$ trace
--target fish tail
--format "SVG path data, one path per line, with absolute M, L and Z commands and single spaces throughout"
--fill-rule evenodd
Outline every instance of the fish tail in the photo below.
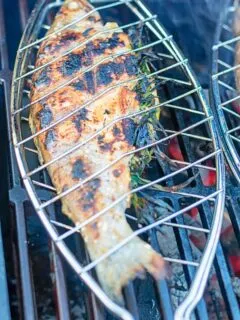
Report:
M 164 259 L 147 244 L 139 238 L 136 238 L 120 249 L 115 253 L 97 265 L 97 273 L 99 281 L 105 291 L 112 299 L 120 304 L 123 304 L 122 288 L 130 281 L 137 277 L 144 278 L 146 271 L 152 275 L 157 280 L 165 277 L 165 266 Z

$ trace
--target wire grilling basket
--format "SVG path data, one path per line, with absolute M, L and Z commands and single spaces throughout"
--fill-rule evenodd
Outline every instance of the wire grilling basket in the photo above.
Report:
M 157 166 L 150 166 L 149 180 L 131 190 L 130 194 L 138 194 L 144 192 L 147 198 L 155 201 L 159 210 L 157 217 L 149 214 L 143 223 L 131 211 L 126 213 L 129 222 L 134 230 L 133 236 L 141 236 L 163 255 L 164 259 L 169 261 L 172 274 L 179 273 L 179 267 L 184 276 L 187 287 L 184 298 L 174 304 L 176 319 L 189 318 L 191 313 L 201 299 L 207 280 L 215 253 L 220 231 L 224 204 L 224 166 L 223 157 L 217 137 L 212 114 L 205 100 L 202 89 L 199 85 L 186 60 L 179 51 L 172 39 L 142 2 L 133 0 L 123 1 L 105 2 L 101 1 L 91 1 L 105 21 L 117 21 L 121 29 L 128 33 L 133 28 L 139 28 L 141 34 L 147 34 L 149 41 L 131 50 L 151 58 L 152 64 L 151 73 L 146 76 L 157 83 L 157 91 L 161 102 L 139 113 L 127 115 L 123 118 L 133 118 L 140 115 L 148 115 L 153 109 L 160 108 L 161 112 L 158 140 L 148 142 L 134 150 L 134 154 L 142 150 L 154 150 L 161 154 L 166 153 L 168 157 L 162 157 Z M 78 183 L 66 191 L 58 194 L 51 184 L 46 168 L 53 163 L 67 156 L 95 137 L 92 136 L 45 164 L 39 165 L 37 152 L 32 139 L 39 134 L 52 128 L 74 114 L 68 114 L 37 133 L 31 134 L 28 121 L 29 109 L 33 103 L 29 99 L 29 85 L 33 73 L 38 69 L 34 68 L 37 51 L 41 42 L 52 35 L 45 35 L 62 1 L 39 1 L 30 18 L 18 50 L 13 78 L 12 93 L 12 123 L 13 141 L 19 168 L 23 181 L 33 205 L 43 224 L 57 247 L 72 268 L 99 299 L 112 313 L 123 319 L 133 319 L 131 307 L 126 301 L 126 308 L 119 306 L 108 298 L 97 283 L 92 272 L 96 265 L 114 253 L 131 240 L 132 237 L 127 238 L 97 260 L 89 262 L 87 256 L 81 259 L 75 254 L 71 241 L 72 236 L 79 232 L 91 219 L 75 228 L 61 213 L 60 199 L 80 187 L 85 187 L 83 182 Z M 192 233 L 204 234 L 204 248 L 198 249 L 191 240 Z M 129 195 L 129 192 L 95 215 L 93 219 L 104 214 L 111 208 Z M 201 216 L 202 207 L 208 207 L 212 214 L 207 221 Z M 192 223 L 190 214 L 191 210 L 196 210 L 199 217 L 198 226 Z M 176 286 L 171 274 L 167 282 L 171 294 L 171 286 Z M 85 179 L 90 181 L 102 173 L 97 172 Z M 102 130 L 113 125 L 121 118 L 103 126 Z M 210 183 L 205 179 L 210 173 L 215 179 Z M 103 170 L 107 170 L 121 159 L 116 159 Z M 93 101 L 88 101 L 83 105 L 87 107 Z M 79 22 L 84 17 L 79 17 L 73 24 Z M 64 30 L 59 28 L 55 34 Z M 79 47 L 85 45 L 80 42 Z M 46 64 L 39 68 L 46 68 Z M 102 133 L 97 131 L 96 136 Z M 133 81 L 143 80 L 139 78 Z M 68 55 L 71 51 L 63 54 Z
M 212 97 L 214 100 L 213 104 L 215 104 L 216 116 L 222 137 L 223 144 L 229 164 L 236 178 L 240 183 L 240 159 L 239 118 L 239 93 L 236 87 L 235 74 L 239 68 L 239 64 L 235 60 L 236 47 L 239 40 L 239 33 L 236 28 L 239 23 L 239 18 L 237 24 L 237 16 L 239 8 L 239 1 L 228 1 L 225 10 L 222 12 L 216 32 L 213 50 L 212 75 Z

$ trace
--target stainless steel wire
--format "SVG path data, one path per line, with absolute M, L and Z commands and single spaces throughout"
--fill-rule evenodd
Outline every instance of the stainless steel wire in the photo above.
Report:
M 132 319 L 132 314 L 109 299 L 88 272 L 99 263 L 124 246 L 136 236 L 147 232 L 152 229 L 164 226 L 192 231 L 203 232 L 208 239 L 200 261 L 187 260 L 180 257 L 163 257 L 169 262 L 196 267 L 196 272 L 191 284 L 188 295 L 181 303 L 176 311 L 175 319 L 188 319 L 190 314 L 201 299 L 214 256 L 219 236 L 222 219 L 224 202 L 224 165 L 222 152 L 218 140 L 212 113 L 204 97 L 203 90 L 199 85 L 187 61 L 182 55 L 173 41 L 156 19 L 140 0 L 135 0 L 106 2 L 100 1 L 92 1 L 96 7 L 89 15 L 95 11 L 104 12 L 109 9 L 125 6 L 137 19 L 127 24 L 119 26 L 115 30 L 126 30 L 133 26 L 141 25 L 147 28 L 152 37 L 153 41 L 139 48 L 128 50 L 121 55 L 140 52 L 148 49 L 157 50 L 158 58 L 168 61 L 167 65 L 155 70 L 148 75 L 139 76 L 134 79 L 119 83 L 104 90 L 76 109 L 34 134 L 29 134 L 28 113 L 31 106 L 78 79 L 79 75 L 70 79 L 37 100 L 30 102 L 28 97 L 30 92 L 27 85 L 32 74 L 38 70 L 42 69 L 76 49 L 75 47 L 37 68 L 34 67 L 34 53 L 41 43 L 49 37 L 55 36 L 69 27 L 81 21 L 86 15 L 78 18 L 69 24 L 47 35 L 42 35 L 43 30 L 49 30 L 49 25 L 45 19 L 48 13 L 60 6 L 62 2 L 41 0 L 38 4 L 30 19 L 20 44 L 17 55 L 13 78 L 11 107 L 12 121 L 12 137 L 19 169 L 25 186 L 35 209 L 47 231 L 64 257 L 75 271 L 107 308 L 122 319 Z M 191 141 L 188 147 L 191 148 L 191 143 L 212 143 L 212 151 L 191 161 L 186 158 L 182 160 L 172 159 L 172 163 L 180 166 L 172 171 L 154 180 L 137 187 L 126 193 L 99 212 L 82 223 L 73 227 L 60 221 L 50 220 L 47 209 L 65 196 L 79 188 L 84 188 L 85 184 L 110 168 L 122 158 L 150 148 L 155 148 L 179 138 Z M 47 167 L 72 153 L 121 120 L 143 115 L 159 108 L 190 117 L 191 121 L 183 128 L 166 128 L 164 137 L 122 155 L 100 170 L 87 177 L 64 192 L 57 193 L 55 188 L 48 182 L 42 180 L 41 175 Z M 180 87 L 176 91 L 171 89 L 171 97 L 146 109 L 114 119 L 92 135 L 46 163 L 32 167 L 27 154 L 37 157 L 37 152 L 33 145 L 33 139 L 43 133 L 58 125 L 107 93 L 117 87 L 123 86 L 129 82 L 140 82 L 143 78 L 156 79 Z M 190 203 L 147 225 L 141 226 L 127 238 L 98 259 L 86 265 L 81 265 L 77 258 L 67 245 L 65 239 L 110 210 L 115 205 L 130 195 L 156 186 L 161 194 L 186 200 L 191 199 Z M 196 170 L 200 173 L 210 171 L 216 173 L 216 185 L 206 194 L 199 194 L 171 189 L 161 189 L 160 182 L 169 181 L 183 173 L 188 174 L 189 170 Z M 207 202 L 213 206 L 213 215 L 212 226 L 209 230 L 203 227 L 197 227 L 181 223 L 177 223 L 174 219 Z M 38 197 L 38 188 L 48 189 L 51 195 L 50 199 L 44 202 Z M 83 70 L 82 74 L 95 68 L 100 64 L 110 59 L 107 57 L 98 63 Z M 83 47 L 99 34 L 99 32 L 77 46 L 77 48 Z M 192 99 L 197 107 L 192 108 L 188 105 L 187 99 Z M 137 221 L 136 217 L 127 214 L 127 218 Z M 66 231 L 61 234 L 56 227 Z M 120 53 L 110 58 L 116 59 Z
M 238 136 L 239 123 L 240 116 L 235 110 L 235 104 L 238 104 L 240 96 L 236 87 L 235 76 L 235 71 L 240 68 L 240 65 L 235 63 L 236 44 L 240 41 L 240 36 L 235 34 L 234 29 L 234 25 L 237 12 L 240 7 L 239 0 L 235 1 L 228 1 L 226 8 L 222 13 L 217 30 L 215 38 L 215 43 L 213 47 L 212 79 L 212 97 L 213 97 L 220 130 L 226 155 L 230 166 L 238 182 L 240 182 L 240 140 Z

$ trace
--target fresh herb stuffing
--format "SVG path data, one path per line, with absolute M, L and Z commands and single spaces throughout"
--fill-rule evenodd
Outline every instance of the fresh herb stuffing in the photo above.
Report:
M 145 191 L 132 194 L 131 202 L 134 209 L 140 222 L 150 223 L 161 216 L 169 214 L 172 210 L 171 206 L 157 196 L 156 191 L 176 191 L 189 185 L 195 178 L 195 176 L 180 184 L 169 187 L 158 184 L 155 184 L 149 188 L 153 192 L 149 193 Z M 131 188 L 134 189 L 150 182 L 148 175 L 148 170 L 155 161 L 161 165 L 168 163 L 173 168 L 178 168 L 176 164 L 162 151 L 160 145 L 157 145 L 152 148 L 148 148 L 135 153 L 130 162 L 131 180 Z M 135 120 L 136 125 L 135 138 L 135 147 L 138 148 L 158 140 L 160 139 L 160 132 L 165 135 L 167 135 L 160 123 L 160 107 L 156 107 L 155 109 L 145 113 L 140 117 Z M 140 101 L 140 110 L 146 110 L 155 105 L 160 103 L 157 92 L 157 88 L 159 85 L 159 79 L 151 77 L 143 77 L 143 79 L 138 82 L 134 89 Z M 139 75 L 149 75 L 154 67 L 151 60 L 156 60 L 156 55 L 152 52 L 148 52 L 140 55 L 139 60 Z M 133 34 L 131 38 L 134 39 L 133 47 L 141 47 L 144 43 L 140 40 L 135 40 L 138 38 Z M 143 35 L 142 30 L 141 30 L 139 35 Z
M 150 112 L 146 112 L 141 118 L 136 120 L 137 127 L 136 129 L 135 144 L 136 148 L 140 147 L 148 143 L 156 140 L 156 130 L 158 126 L 160 115 L 160 107 Z M 143 183 L 144 172 L 154 157 L 154 153 L 153 148 L 149 148 L 141 151 L 134 155 L 131 160 L 130 164 L 131 176 L 131 187 L 135 188 Z M 136 85 L 135 90 L 140 100 L 140 110 L 146 110 L 155 104 L 156 104 L 156 98 L 152 89 L 152 85 L 150 83 L 147 78 L 145 78 Z M 145 61 L 140 64 L 140 73 L 142 74 L 151 73 Z
M 138 148 L 155 141 L 159 139 L 158 134 L 160 127 L 160 107 L 157 108 L 145 113 L 141 117 L 136 119 L 135 147 Z M 150 166 L 151 162 L 155 159 L 156 161 L 156 151 L 160 148 L 157 146 L 154 148 L 149 148 L 142 150 L 134 155 L 131 159 L 130 163 L 131 179 L 131 188 L 134 189 L 142 185 L 146 184 L 151 181 L 147 177 L 146 171 Z M 139 81 L 135 87 L 135 91 L 139 97 L 140 105 L 140 110 L 146 110 L 159 103 L 157 96 L 156 88 L 154 82 L 151 82 L 147 77 Z M 131 198 L 132 205 L 140 222 L 152 222 L 148 219 L 153 216 L 150 212 L 149 200 L 151 200 L 144 195 L 139 193 L 134 193 Z M 148 75 L 151 71 L 146 59 L 142 59 L 139 65 L 139 75 Z M 152 210 L 154 206 L 165 208 L 163 213 L 167 213 L 171 208 L 167 206 L 161 201 L 156 201 L 155 205 L 151 206 Z M 153 185 L 152 190 L 162 186 Z

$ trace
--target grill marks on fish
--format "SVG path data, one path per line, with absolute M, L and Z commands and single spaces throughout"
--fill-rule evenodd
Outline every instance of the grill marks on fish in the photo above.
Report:
M 87 51 L 91 52 L 92 56 L 96 57 L 97 56 L 107 52 L 108 49 L 114 49 L 118 47 L 124 47 L 124 41 L 120 39 L 122 34 L 113 33 L 112 37 L 105 39 L 99 39 L 93 40 L 86 44 L 86 51 Z
M 99 86 L 103 85 L 107 85 L 111 83 L 113 79 L 114 76 L 118 76 L 123 74 L 124 70 L 124 65 L 123 63 L 109 62 L 110 63 L 103 64 L 98 67 L 97 72 L 96 79 L 97 77 L 97 85 Z
M 71 31 L 67 31 L 62 35 L 61 36 L 59 40 L 59 45 L 60 43 L 61 47 L 64 45 L 69 45 L 69 41 L 70 42 L 78 40 L 79 36 L 78 33 Z
M 55 63 L 51 64 L 36 72 L 34 78 L 34 84 L 36 88 L 41 88 L 47 90 L 52 81 L 61 85 L 60 79 L 64 80 L 64 78 L 75 77 L 83 67 L 88 67 L 93 64 L 95 59 L 103 55 L 110 50 L 114 50 L 125 46 L 124 40 L 127 36 L 122 33 L 113 33 L 112 36 L 105 39 L 95 39 L 86 44 L 83 48 L 74 50 Z M 93 94 L 96 92 L 96 86 L 105 86 L 120 78 L 125 73 L 130 76 L 135 75 L 138 73 L 137 59 L 132 55 L 126 55 L 114 59 L 114 61 L 103 63 L 96 67 L 92 70 L 84 73 L 83 77 L 80 76 L 78 81 L 74 81 L 71 86 L 80 91 L 87 90 L 88 93 Z M 58 40 L 54 39 L 48 42 L 47 46 L 40 49 L 40 52 L 44 52 L 49 46 L 56 46 L 50 50 L 52 50 L 56 53 L 57 47 L 62 48 L 61 43 L 66 43 L 66 51 L 68 47 L 67 43 L 73 41 L 77 42 L 81 37 L 85 38 L 81 35 L 74 35 L 74 31 L 68 31 L 62 35 L 63 39 Z M 47 60 L 43 58 L 39 58 L 37 64 L 38 67 L 47 62 Z
M 91 22 L 96 22 L 99 21 L 95 18 L 97 17 L 91 16 L 89 16 L 87 19 Z
M 86 165 L 85 165 L 83 160 L 82 159 L 78 159 L 73 163 L 72 170 L 72 177 L 75 181 L 76 180 L 82 179 L 87 177 L 87 170 Z
M 66 30 L 62 35 L 57 37 L 55 41 L 48 40 L 46 41 L 46 45 L 39 50 L 39 54 L 40 58 L 43 54 L 53 54 L 54 56 L 58 53 L 62 52 L 66 48 L 72 47 L 77 45 L 78 41 L 82 41 L 83 39 L 81 33 L 77 33 L 72 31 Z
M 46 149 L 49 150 L 54 146 L 54 144 L 56 136 L 54 129 L 50 129 L 46 134 L 45 143 Z
M 118 47 L 124 47 L 124 41 L 120 39 L 123 34 L 119 34 L 115 33 L 112 37 L 105 39 L 95 39 L 91 40 L 85 45 L 83 49 L 81 48 L 75 50 L 73 49 L 88 38 L 94 35 L 96 32 L 93 28 L 89 28 L 84 31 L 85 32 L 79 33 L 71 31 L 64 31 L 63 35 L 59 36 L 53 41 L 48 41 L 47 45 L 39 51 L 39 55 L 46 53 L 55 55 L 58 52 L 65 52 L 62 50 L 69 50 L 69 46 L 75 52 L 79 52 L 80 55 L 84 56 L 89 59 L 91 59 L 104 53 L 109 49 L 114 49 Z M 90 61 L 87 63 L 90 64 Z
M 80 76 L 78 80 L 70 84 L 75 89 L 82 92 L 85 90 L 92 95 L 94 95 L 96 91 L 96 87 L 105 86 L 110 85 L 114 80 L 118 80 L 125 73 L 129 75 L 138 75 L 138 68 L 135 64 L 137 60 L 127 57 L 120 57 L 114 62 L 109 62 L 103 63 L 94 69 L 90 71 L 85 72 L 83 76 Z M 65 76 L 73 75 L 77 73 L 81 67 L 82 64 L 81 55 L 73 54 L 69 59 L 65 61 L 60 68 L 60 72 Z M 128 62 L 127 66 L 125 63 L 126 59 Z M 132 62 L 135 65 L 131 65 Z
M 50 68 L 48 67 L 46 67 L 36 73 L 34 81 L 34 86 L 38 89 L 40 89 L 49 86 L 51 82 L 51 79 L 49 74 L 50 72 Z
M 114 37 L 106 40 L 98 39 L 91 41 L 82 49 L 77 49 L 67 55 L 64 61 L 59 67 L 59 71 L 64 76 L 70 76 L 76 73 L 83 66 L 87 67 L 91 65 L 93 61 L 93 58 L 102 54 L 107 50 L 116 48 L 124 45 L 124 42 L 120 40 L 119 36 L 115 35 Z M 84 32 L 88 31 L 87 33 L 93 30 L 93 28 L 89 28 Z M 55 45 L 62 47 L 60 44 Z M 85 38 L 86 34 L 82 34 Z
M 87 29 L 81 34 L 85 37 L 87 37 L 90 33 L 93 29 L 94 30 L 93 28 L 89 28 Z
M 43 108 L 42 109 L 38 114 L 40 122 L 41 129 L 46 127 L 50 124 L 53 119 L 53 115 L 50 107 L 43 105 Z
M 99 66 L 96 73 L 97 83 L 98 86 L 105 85 L 109 85 L 113 80 L 114 79 L 119 79 L 121 75 L 125 72 L 129 75 L 136 75 L 138 72 L 138 68 L 136 64 L 137 60 L 131 58 L 131 56 L 127 56 L 125 57 L 121 57 L 121 59 L 119 59 L 119 62 L 110 62 L 103 64 Z M 127 60 L 127 65 L 126 63 Z
M 114 169 L 112 173 L 115 178 L 119 178 L 122 174 L 125 169 L 125 166 L 123 165 L 117 165 L 119 166 L 115 169 Z
M 134 143 L 135 139 L 135 135 L 136 125 L 133 119 L 124 119 L 120 121 L 118 125 L 114 125 L 112 129 L 110 130 L 112 134 L 107 136 L 103 133 L 103 134 L 98 135 L 97 139 L 99 147 L 102 152 L 108 152 L 113 153 L 117 144 L 122 142 L 127 143 L 131 147 Z
M 80 80 L 77 81 L 71 84 L 72 87 L 78 91 L 84 91 L 85 89 L 85 85 L 84 81 L 80 79 Z
M 84 125 L 83 121 L 86 120 L 88 120 L 87 113 L 88 115 L 88 110 L 85 108 L 81 109 L 76 115 L 76 117 L 75 115 L 73 121 L 75 125 L 75 126 L 79 133 L 83 132 L 82 131 L 83 125 Z
M 58 91 L 54 94 L 44 101 L 38 114 L 40 128 L 45 128 L 58 118 L 54 119 L 52 111 L 47 105 L 54 105 L 61 104 L 63 115 L 65 114 L 64 110 L 70 110 L 68 107 L 75 108 L 71 101 L 71 96 L 68 88 L 72 88 L 73 92 L 79 92 L 92 95 L 96 94 L 96 89 L 110 85 L 114 81 L 118 80 L 119 77 L 137 73 L 138 69 L 136 64 L 137 60 L 130 55 L 117 58 L 113 61 L 101 64 L 95 70 L 86 72 L 83 76 L 80 76 L 78 80 L 71 83 L 69 87 L 66 87 Z M 120 127 L 114 126 L 112 133 L 114 138 L 110 141 L 106 141 L 99 136 L 98 141 L 99 150 L 104 153 L 108 152 L 113 153 L 115 149 L 115 144 L 118 140 L 123 142 L 124 138 L 129 145 L 133 145 L 134 141 L 134 136 L 135 126 L 133 121 L 126 119 L 126 121 L 122 121 Z M 86 121 L 88 121 L 88 112 L 87 108 L 82 108 L 77 114 L 72 117 L 72 121 L 79 135 L 75 140 L 77 142 L 85 128 Z M 71 54 L 64 62 L 62 69 L 67 69 L 63 72 L 67 75 L 78 72 L 81 68 L 81 60 L 77 54 Z M 47 150 L 51 150 L 55 145 L 56 138 L 63 135 L 61 130 L 60 136 L 58 128 L 54 128 L 45 133 L 44 145 Z M 127 109 L 129 102 L 125 101 L 127 96 L 133 96 L 135 100 L 134 105 L 137 101 L 136 94 L 123 87 L 122 92 L 121 104 L 123 113 L 127 112 Z M 72 136 L 71 131 L 71 127 L 66 133 L 66 140 Z M 111 109 L 106 109 L 104 113 L 107 116 L 111 114 Z M 59 116 L 58 111 L 56 111 L 56 115 Z M 50 70 L 54 73 L 54 68 Z M 48 74 L 50 69 L 48 68 Z
M 97 212 L 97 204 L 96 200 L 97 192 L 101 185 L 101 180 L 98 178 L 97 178 L 93 180 L 89 182 L 88 182 L 82 191 L 82 196 L 79 202 L 84 212 L 85 212 L 91 209 L 94 213 Z
M 121 134 L 121 129 L 116 125 L 114 125 L 113 130 L 113 134 L 115 137 Z
M 95 86 L 94 75 L 93 71 L 89 71 L 84 74 L 85 86 L 88 92 L 93 95 L 95 92 Z
M 97 139 L 100 151 L 104 153 L 108 152 L 113 153 L 115 149 L 115 142 L 125 141 L 130 145 L 134 145 L 136 126 L 133 119 L 126 119 L 121 121 L 118 125 L 114 125 L 112 129 L 112 139 L 106 141 L 103 135 L 99 135 Z M 90 72 L 85 73 L 84 77 L 73 83 L 69 86 L 75 91 L 86 92 L 94 96 L 96 87 L 95 80 L 96 76 L 91 70 Z M 76 143 L 85 130 L 86 122 L 90 120 L 88 116 L 89 110 L 85 107 L 81 108 L 71 119 L 79 135 L 75 138 Z M 53 100 L 50 97 L 42 106 L 38 114 L 38 117 L 40 121 L 40 128 L 45 128 L 51 124 L 54 119 L 52 111 L 49 106 Z M 69 95 L 68 86 L 57 93 L 57 98 L 55 103 L 61 103 L 63 111 L 66 107 L 66 113 L 71 103 L 71 96 Z M 136 94 L 123 87 L 120 101 L 121 101 L 122 112 L 125 113 L 130 102 L 126 100 L 126 97 L 132 96 L 132 103 L 134 104 L 138 103 Z M 47 150 L 50 150 L 53 146 L 59 131 L 57 125 L 56 128 L 52 129 L 46 133 L 45 140 L 45 146 Z M 71 136 L 71 127 L 69 130 L 65 130 L 66 140 Z M 111 113 L 111 109 L 106 109 L 104 112 L 107 118 Z M 71 108 L 75 108 L 73 104 Z M 61 132 L 59 136 L 63 136 Z M 123 63 L 119 64 L 123 66 Z
M 78 54 L 72 53 L 70 53 L 67 57 L 67 58 L 62 64 L 59 71 L 61 72 L 63 76 L 70 76 L 78 72 L 82 65 L 82 56 Z

